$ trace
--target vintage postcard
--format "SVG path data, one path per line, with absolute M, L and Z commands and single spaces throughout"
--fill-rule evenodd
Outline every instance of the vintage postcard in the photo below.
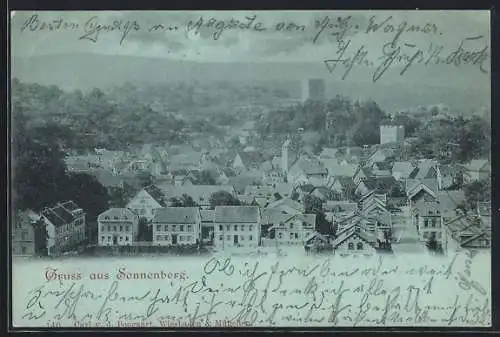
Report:
M 491 195 L 490 12 L 482 11 L 275 11 L 11 11 L 11 211 L 9 231 L 12 260 L 12 326 L 18 328 L 125 328 L 330 327 L 491 327 Z

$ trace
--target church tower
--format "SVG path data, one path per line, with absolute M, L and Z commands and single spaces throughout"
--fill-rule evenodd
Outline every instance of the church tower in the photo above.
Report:
M 288 137 L 285 142 L 284 142 L 282 146 L 281 157 L 281 167 L 285 176 L 288 174 L 288 170 L 290 166 L 290 161 L 289 163 L 290 157 L 290 140 Z

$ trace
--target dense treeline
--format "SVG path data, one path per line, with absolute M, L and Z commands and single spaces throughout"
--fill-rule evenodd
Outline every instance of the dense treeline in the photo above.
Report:
M 131 144 L 160 143 L 170 142 L 175 143 L 181 142 L 187 137 L 183 132 L 188 124 L 184 121 L 171 115 L 162 115 L 134 95 L 128 96 L 124 94 L 122 100 L 115 100 L 112 95 L 106 94 L 99 89 L 95 89 L 85 94 L 80 91 L 65 92 L 54 86 L 47 87 L 36 84 L 24 84 L 15 79 L 12 82 L 12 103 L 13 119 L 25 118 L 27 122 L 26 127 L 36 134 L 50 135 L 53 141 L 60 143 L 69 148 L 77 150 L 86 150 L 98 147 L 104 147 L 110 149 L 120 149 Z
M 381 124 L 403 125 L 405 129 L 405 136 L 415 139 L 407 154 L 407 158 L 434 158 L 442 162 L 464 162 L 477 158 L 486 158 L 490 157 L 491 127 L 488 121 L 478 116 L 467 118 L 450 114 L 443 114 L 435 107 L 417 114 L 403 113 L 388 114 L 379 107 L 376 102 L 371 101 L 359 102 L 338 95 L 325 103 L 309 101 L 290 107 L 272 111 L 258 121 L 257 126 L 259 132 L 263 138 L 269 135 L 290 134 L 297 134 L 299 130 L 306 132 L 310 131 L 317 132 L 321 135 L 320 140 L 315 146 L 320 150 L 324 147 L 358 146 L 379 144 L 380 140 L 379 128 Z

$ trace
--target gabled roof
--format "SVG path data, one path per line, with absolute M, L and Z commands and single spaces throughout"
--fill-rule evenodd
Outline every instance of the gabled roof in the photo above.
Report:
M 455 218 L 445 223 L 445 227 L 452 233 L 452 236 L 456 237 L 462 235 L 472 236 L 480 234 L 486 232 L 485 229 L 478 226 L 471 221 L 467 217 L 462 215 Z
M 358 167 L 358 165 L 352 164 L 335 164 L 337 165 L 332 165 L 326 166 L 327 168 L 328 173 L 330 176 L 347 177 L 351 178 L 356 174 Z
M 355 184 L 353 180 L 351 178 L 347 177 L 336 177 L 335 182 L 333 183 L 337 182 L 340 184 L 343 189 L 354 188 L 355 188 Z
M 98 216 L 99 221 L 114 220 L 132 220 L 137 218 L 137 216 L 134 212 L 129 209 L 125 208 L 110 208 Z
M 400 173 L 402 179 L 403 178 L 407 178 L 417 169 L 411 162 L 407 161 L 402 161 L 404 162 L 398 161 L 400 162 L 394 162 L 392 169 L 392 173 Z
M 293 214 L 284 213 L 284 212 L 278 209 L 272 209 L 266 208 L 262 213 L 262 218 L 261 223 L 264 224 L 278 224 L 293 216 Z
M 335 159 L 339 150 L 340 149 L 334 148 L 324 148 L 320 154 L 319 156 L 323 158 Z
M 458 205 L 463 204 L 466 199 L 465 194 L 463 190 L 456 190 L 452 191 L 439 191 L 437 198 L 440 205 L 441 212 L 443 213 L 447 211 L 452 211 L 456 209 Z
M 72 201 L 67 201 L 62 203 L 59 203 L 55 206 L 51 208 L 46 208 L 42 211 L 42 215 L 56 227 L 62 226 L 71 223 L 81 215 L 73 212 L 75 211 L 82 210 Z
M 293 184 L 287 183 L 276 183 L 274 186 L 274 191 L 279 194 L 283 197 L 286 195 L 291 195 L 293 192 Z
M 304 193 L 308 194 L 313 192 L 315 188 L 313 185 L 309 184 L 304 184 L 297 186 L 297 190 L 298 190 Z
M 327 174 L 327 171 L 325 167 L 319 161 L 310 159 L 304 157 L 300 157 L 295 163 L 292 167 L 291 166 L 290 172 L 302 172 L 307 175 L 320 175 Z
M 273 187 L 269 186 L 250 185 L 245 188 L 245 192 L 244 193 L 245 195 L 258 196 L 273 196 L 274 192 L 274 191 Z
M 324 187 L 316 187 L 313 192 L 313 193 L 315 192 L 319 193 L 327 199 L 330 199 L 332 196 L 334 192 L 328 188 Z
M 278 207 L 282 206 L 286 206 L 296 210 L 300 212 L 301 211 L 303 210 L 303 205 L 295 201 L 288 197 L 286 197 L 279 200 L 273 202 L 268 205 L 267 204 L 267 209 L 277 208 Z
M 440 207 L 438 203 L 436 202 L 430 202 L 420 201 L 414 205 L 414 211 L 417 211 L 420 215 L 431 216 L 439 216 L 441 213 Z
M 425 159 L 418 162 L 418 171 L 416 172 L 415 179 L 424 179 L 428 178 L 429 171 L 433 168 L 436 168 L 437 164 L 434 160 L 426 159 Z
M 315 176 L 308 178 L 308 180 L 309 184 L 317 188 L 319 187 L 323 187 L 324 185 L 324 179 L 320 177 L 316 177 Z
M 259 222 L 260 214 L 258 206 L 215 206 L 215 222 L 218 223 L 255 223 Z
M 153 220 L 154 223 L 160 223 L 183 224 L 192 224 L 196 223 L 201 220 L 199 208 L 195 207 L 168 207 L 164 208 L 161 208 L 156 211 Z
M 455 176 L 461 174 L 462 172 L 463 174 L 464 168 L 459 165 L 453 164 L 448 164 L 446 165 L 439 165 L 438 168 L 440 172 L 441 175 L 446 176 Z
M 233 186 L 227 185 L 189 185 L 177 186 L 166 184 L 159 184 L 158 187 L 168 201 L 173 197 L 180 198 L 185 194 L 192 197 L 194 201 L 199 204 L 209 204 L 209 202 L 211 195 L 217 192 L 221 191 L 225 191 L 235 196 L 236 193 Z
M 336 213 L 341 212 L 353 213 L 357 211 L 358 207 L 358 204 L 354 202 L 344 201 L 327 201 L 324 205 L 324 210 L 327 211 L 332 211 Z
M 363 182 L 364 184 L 369 190 L 374 191 L 377 193 L 388 193 L 391 191 L 392 187 L 396 186 L 397 182 L 394 177 L 390 176 L 388 177 L 376 177 L 366 178 Z
M 407 196 L 411 198 L 412 197 L 422 189 L 426 190 L 429 193 L 434 196 L 436 196 L 438 191 L 438 183 L 436 179 L 407 179 L 406 182 L 406 188 Z
M 325 235 L 318 233 L 319 232 L 316 232 L 312 233 L 307 237 L 305 241 L 309 244 L 311 240 L 316 239 L 317 239 L 324 242 L 324 243 L 328 243 L 329 241 L 328 237 Z
M 489 161 L 485 159 L 476 159 L 472 160 L 464 166 L 467 170 L 472 171 L 477 171 L 483 169 L 483 167 L 484 167 L 489 164 Z M 486 167 L 488 168 L 484 171 L 489 170 L 490 170 L 490 167 Z
M 372 160 L 376 159 L 373 157 L 377 157 L 380 156 L 384 158 L 384 161 L 386 157 L 387 158 L 394 156 L 394 150 L 390 148 L 379 148 L 381 149 L 377 149 L 370 157 L 371 161 Z
M 374 247 L 377 240 L 375 236 L 362 229 L 359 225 L 355 223 L 339 232 L 337 236 L 333 242 L 334 249 L 342 243 L 349 238 L 353 236 L 357 236 L 366 243 Z
M 255 203 L 255 196 L 249 195 L 238 195 L 238 200 L 243 203 L 247 205 L 251 205 L 254 201 Z
M 213 210 L 200 210 L 201 221 L 204 222 L 213 222 L 214 220 L 215 215 L 215 211 Z
M 262 156 L 260 152 L 256 151 L 244 152 L 242 151 L 237 154 L 240 158 L 243 164 L 247 169 L 253 167 L 259 167 L 263 160 Z

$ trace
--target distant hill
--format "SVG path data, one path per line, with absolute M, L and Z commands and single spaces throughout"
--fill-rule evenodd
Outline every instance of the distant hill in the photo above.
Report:
M 24 82 L 34 82 L 46 85 L 54 84 L 64 89 L 80 89 L 85 91 L 94 87 L 103 88 L 122 84 L 128 81 L 137 85 L 181 81 L 261 81 L 294 80 L 298 81 L 309 78 L 323 78 L 328 81 L 327 90 L 328 97 L 342 94 L 355 99 L 365 99 L 370 98 L 378 102 L 381 107 L 389 111 L 401 110 L 414 106 L 439 104 L 443 103 L 455 110 L 467 114 L 477 110 L 478 106 L 489 105 L 490 99 L 489 81 L 476 68 L 457 68 L 450 66 L 413 67 L 403 76 L 399 76 L 399 69 L 393 69 L 385 74 L 383 79 L 374 84 L 370 80 L 374 69 L 354 68 L 346 81 L 338 80 L 338 74 L 333 80 L 322 62 L 314 63 L 203 63 L 131 56 L 122 56 L 90 54 L 61 54 L 40 56 L 29 58 L 12 58 L 11 74 Z

